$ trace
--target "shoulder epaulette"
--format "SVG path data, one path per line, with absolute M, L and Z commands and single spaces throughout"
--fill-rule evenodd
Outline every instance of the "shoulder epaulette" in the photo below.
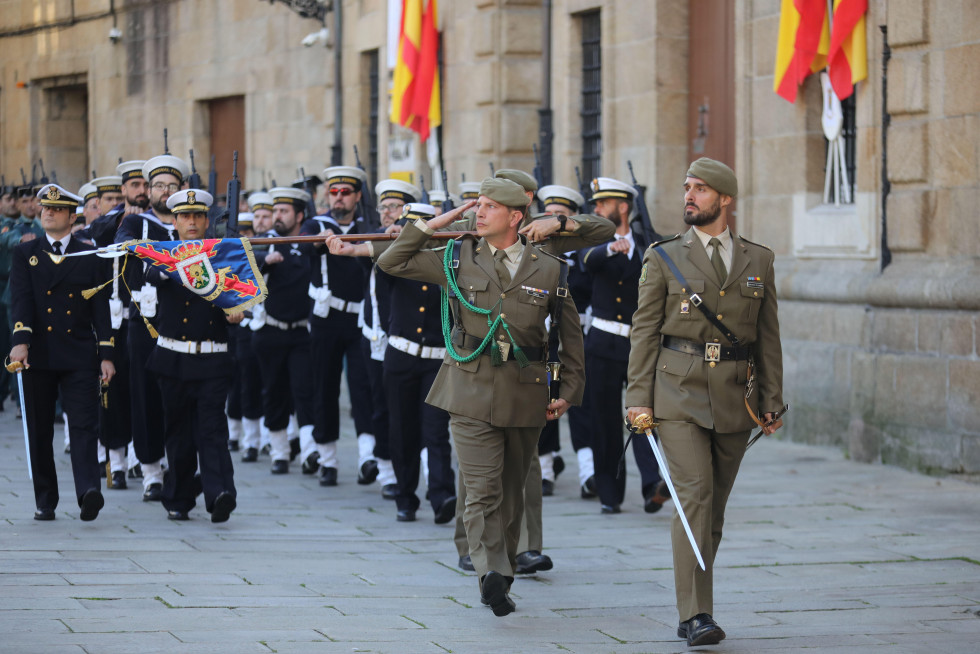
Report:
M 656 242 L 652 244 L 648 247 L 653 248 L 661 244 L 669 242 L 678 239 L 683 235 L 679 232 L 678 234 L 668 237 Z
M 743 241 L 747 243 L 761 247 L 772 252 L 771 248 L 763 244 L 752 241 L 739 234 L 738 237 Z

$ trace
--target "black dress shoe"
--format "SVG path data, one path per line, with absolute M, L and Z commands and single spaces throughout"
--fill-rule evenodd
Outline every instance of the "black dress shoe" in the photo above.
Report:
M 563 459 L 560 455 L 556 454 L 553 457 L 552 467 L 556 479 L 565 470 L 566 466 Z
M 289 439 L 290 450 L 290 454 L 289 461 L 291 462 L 295 460 L 301 452 L 300 439 L 298 437 Z
M 271 474 L 278 475 L 283 474 L 287 474 L 289 470 L 289 462 L 285 460 L 273 460 L 271 468 Z
M 717 644 L 726 637 L 725 633 L 709 614 L 701 613 L 679 624 L 677 632 L 678 637 L 686 639 L 688 646 L 697 646 Z
M 372 483 L 377 479 L 379 472 L 377 461 L 373 459 L 369 459 L 360 466 L 358 474 L 357 483 L 361 485 L 368 485 Z
M 670 497 L 665 483 L 661 481 L 650 491 L 644 493 L 644 512 L 651 514 L 659 512 L 663 505 Z
M 261 447 L 261 452 L 262 454 L 269 455 L 271 451 L 271 444 L 267 443 Z
M 229 450 L 233 452 L 239 451 L 239 441 L 237 440 L 229 440 Z
M 621 509 L 619 505 L 613 505 L 601 504 L 601 514 L 617 514 L 621 513 Z
M 112 479 L 111 488 L 115 490 L 123 490 L 127 489 L 126 472 L 122 471 L 116 471 L 112 472 L 111 479 Z
M 186 521 L 190 519 L 187 511 L 173 510 L 169 510 L 167 516 L 169 520 L 178 521 Z
M 412 522 L 416 520 L 416 511 L 412 510 L 405 509 L 405 510 L 397 510 L 396 520 L 399 522 Z
M 243 452 L 241 459 L 242 462 L 256 462 L 258 458 L 258 452 L 257 448 L 251 447 L 247 447 Z
M 80 519 L 83 521 L 92 521 L 96 519 L 100 511 L 104 507 L 105 501 L 99 489 L 90 489 L 84 493 L 81 500 L 80 513 Z
M 34 519 L 40 521 L 51 521 L 55 520 L 55 509 L 39 509 L 35 510 Z
M 435 514 L 434 520 L 435 524 L 445 524 L 451 521 L 455 517 L 457 500 L 456 496 L 452 496 L 444 500 Z
M 517 564 L 515 572 L 518 574 L 531 574 L 540 571 L 545 571 L 553 569 L 553 562 L 550 557 L 535 550 L 531 550 L 517 554 L 516 561 Z
M 542 496 L 554 496 L 554 482 L 546 479 L 542 479 Z
M 506 577 L 494 571 L 489 571 L 482 580 L 481 601 L 485 604 L 490 606 L 495 616 L 501 617 L 509 614 L 516 610 L 516 606 L 512 599 L 508 595 L 510 584 Z
M 235 498 L 229 491 L 224 491 L 217 496 L 211 511 L 211 523 L 222 523 L 227 521 L 232 511 L 238 506 Z
M 337 469 L 333 467 L 321 467 L 319 471 L 319 485 L 325 487 L 330 487 L 337 486 Z
M 152 483 L 147 487 L 145 489 L 142 498 L 144 502 L 159 501 L 162 499 L 162 483 Z
M 304 459 L 301 468 L 303 474 L 310 475 L 315 474 L 319 468 L 319 462 L 320 456 L 319 452 L 313 452 Z
M 141 466 L 138 462 L 136 465 L 129 469 L 128 474 L 128 479 L 142 479 L 143 475 Z
M 398 492 L 398 488 L 397 484 L 387 484 L 382 487 L 381 492 L 382 498 L 388 500 L 392 500 L 396 499 Z
M 594 475 L 588 478 L 581 486 L 581 495 L 582 499 L 594 499 L 597 495 L 597 489 Z
M 475 567 L 472 562 L 470 555 L 465 555 L 460 557 L 459 556 L 458 567 L 463 570 L 472 572 L 475 571 Z

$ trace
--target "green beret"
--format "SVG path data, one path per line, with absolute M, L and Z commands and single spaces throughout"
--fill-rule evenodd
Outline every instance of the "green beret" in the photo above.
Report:
M 725 164 L 709 158 L 703 157 L 691 163 L 686 176 L 701 179 L 709 186 L 721 194 L 737 197 L 738 187 L 736 176 L 733 171 Z
M 498 179 L 504 179 L 512 181 L 522 186 L 525 191 L 534 193 L 538 190 L 538 184 L 534 177 L 523 171 L 515 169 L 501 169 L 495 172 L 494 177 Z
M 508 207 L 514 207 L 522 209 L 528 206 L 530 200 L 526 194 L 522 186 L 510 180 L 501 178 L 487 178 L 482 181 L 480 188 L 480 195 L 485 196 L 496 202 Z

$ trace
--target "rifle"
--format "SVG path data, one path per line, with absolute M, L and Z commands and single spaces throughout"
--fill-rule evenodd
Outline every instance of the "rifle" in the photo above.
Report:
M 627 163 L 631 178 L 631 182 L 636 192 L 635 204 L 638 216 L 648 245 L 661 240 L 661 236 L 654 230 L 645 200 L 645 195 L 646 187 L 638 184 L 633 169 L 632 163 L 629 159 Z
M 589 186 L 583 183 L 579 167 L 577 165 L 574 169 L 579 190 L 582 195 L 585 199 L 585 203 L 582 208 L 582 213 L 592 213 L 593 207 L 591 196 L 591 191 Z
M 209 225 L 206 231 L 208 237 L 213 238 L 215 234 L 216 225 L 220 217 L 221 212 L 216 193 L 217 181 L 217 174 L 214 154 L 212 154 L 210 160 L 210 166 L 207 191 L 212 197 L 212 204 L 208 214 Z
M 454 208 L 454 204 L 451 198 L 450 192 L 448 188 L 448 175 L 444 168 L 442 171 L 442 178 L 443 186 L 446 198 L 441 204 L 441 206 L 443 213 L 450 211 Z
M 233 169 L 232 176 L 227 185 L 227 201 L 228 217 L 226 225 L 226 234 L 238 234 L 239 197 L 241 189 L 241 184 L 237 173 L 238 157 L 238 150 L 233 151 Z
M 40 184 L 48 184 L 49 180 L 45 171 L 43 163 L 43 159 L 39 159 L 39 164 L 41 169 L 41 173 Z
M 56 172 L 53 168 L 51 174 L 51 181 L 56 184 L 58 183 Z
M 22 179 L 22 186 L 26 186 L 27 185 L 27 181 L 23 167 L 20 168 L 20 172 Z M 93 179 L 95 176 L 95 172 L 93 169 Z
M 430 199 L 428 191 L 425 185 L 424 175 L 420 174 L 420 179 L 421 195 L 420 202 L 426 204 L 430 204 Z
M 191 169 L 191 174 L 188 178 L 188 187 L 194 189 L 200 188 L 201 182 L 201 178 L 196 169 L 193 149 L 189 149 L 189 154 Z
M 539 189 L 544 186 L 542 165 L 541 164 L 538 147 L 536 143 L 532 145 L 535 162 L 533 170 L 533 175 L 538 185 Z M 540 197 L 535 193 L 535 200 L 538 211 L 544 213 L 544 204 Z
M 490 172 L 490 176 L 493 177 L 495 176 L 495 169 L 493 164 L 491 160 L 488 164 Z
M 380 228 L 380 218 L 375 209 L 375 203 L 369 182 L 362 185 L 361 194 L 361 200 L 358 206 L 360 215 L 370 228 L 375 229 Z M 353 147 L 356 167 L 365 172 L 367 171 L 362 164 L 359 155 L 358 149 L 355 144 Z
M 307 178 L 304 167 L 299 167 L 298 171 L 302 185 L 303 190 L 306 191 L 310 199 L 304 212 L 304 221 L 312 219 L 317 214 L 315 203 L 315 188 L 311 178 Z
M 164 143 L 164 155 L 170 155 L 168 144 L 168 129 L 164 127 L 163 131 Z

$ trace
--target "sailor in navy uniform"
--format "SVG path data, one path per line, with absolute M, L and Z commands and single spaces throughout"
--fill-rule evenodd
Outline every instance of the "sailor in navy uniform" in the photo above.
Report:
M 21 244 L 14 250 L 10 280 L 12 301 L 11 316 L 14 323 L 10 361 L 24 365 L 25 414 L 28 430 L 37 520 L 54 520 L 59 497 L 53 450 L 53 425 L 56 399 L 60 396 L 69 424 L 73 476 L 81 521 L 94 520 L 104 505 L 97 457 L 99 382 L 108 383 L 115 372 L 112 361 L 113 351 L 107 297 L 104 293 L 86 298 L 84 291 L 98 287 L 109 276 L 104 260 L 94 256 L 67 257 L 56 262 L 49 254 L 70 254 L 94 249 L 71 235 L 70 230 L 76 207 L 83 199 L 54 184 L 42 186 L 38 194 L 44 236 Z
M 99 207 L 100 215 L 106 215 L 123 203 L 122 188 L 122 177 L 118 175 L 112 175 L 95 178 L 90 182 L 96 187 L 99 200 Z
M 291 452 L 287 429 L 291 412 L 295 408 L 301 440 L 311 440 L 314 426 L 313 362 L 309 327 L 310 299 L 308 294 L 313 258 L 312 245 L 294 244 L 275 244 L 261 266 L 266 278 L 268 296 L 263 306 L 261 326 L 253 335 L 253 346 L 259 357 L 263 385 L 262 390 L 264 422 L 270 433 L 271 474 L 288 474 Z M 274 227 L 278 236 L 297 236 L 310 200 L 308 192 L 290 187 L 277 187 L 270 190 L 274 208 Z
M 164 410 L 165 446 L 169 465 L 166 471 L 162 502 L 170 520 L 187 520 L 196 503 L 196 497 L 203 488 L 206 509 L 215 523 L 225 522 L 236 507 L 236 495 L 231 457 L 228 447 L 228 432 L 224 409 L 228 385 L 234 369 L 233 357 L 228 350 L 228 323 L 238 324 L 244 316 L 239 312 L 228 314 L 203 298 L 200 292 L 194 291 L 154 267 L 146 271 L 146 279 L 158 288 L 158 336 L 146 366 L 157 374 Z M 194 242 L 204 238 L 208 222 L 207 213 L 213 201 L 210 193 L 197 189 L 187 189 L 170 196 L 166 204 L 173 213 L 180 240 Z M 207 280 L 215 282 L 215 273 L 207 259 L 197 265 L 202 267 Z M 200 478 L 194 478 L 199 468 Z
M 319 465 L 319 483 L 323 486 L 336 486 L 338 461 L 336 445 L 340 435 L 340 380 L 346 357 L 346 373 L 354 422 L 358 437 L 358 484 L 372 484 L 378 476 L 378 465 L 373 453 L 375 445 L 371 416 L 371 394 L 366 362 L 361 343 L 362 334 L 357 319 L 362 310 L 367 275 L 363 266 L 355 260 L 330 255 L 324 247 L 318 247 L 313 262 L 308 294 L 313 300 L 311 323 L 313 369 L 316 415 L 314 432 L 315 450 L 301 440 L 303 462 L 307 471 L 315 471 Z M 356 215 L 362 187 L 368 182 L 365 173 L 357 167 L 335 166 L 322 171 L 329 193 L 330 213 L 307 222 L 303 227 L 302 234 L 355 234 L 370 231 L 363 218 Z
M 585 340 L 587 377 L 586 392 L 590 397 L 595 430 L 593 436 L 596 482 L 602 513 L 618 514 L 625 495 L 626 476 L 617 474 L 623 447 L 622 393 L 625 386 L 630 347 L 631 320 L 637 307 L 638 285 L 646 244 L 641 233 L 632 230 L 629 220 L 636 192 L 632 186 L 611 178 L 600 177 L 591 182 L 595 212 L 613 222 L 617 227 L 614 241 L 581 251 L 582 263 L 593 279 L 591 328 Z M 645 512 L 657 512 L 668 498 L 662 484 L 656 461 L 646 438 L 632 440 L 635 459 L 640 472 Z
M 131 255 L 125 271 L 126 283 L 132 292 L 128 325 L 128 351 L 130 366 L 131 420 L 133 446 L 143 475 L 143 501 L 160 501 L 163 492 L 164 422 L 163 408 L 156 375 L 146 368 L 146 361 L 155 345 L 146 323 L 153 324 L 157 322 L 157 288 L 145 281 L 145 271 L 149 265 Z M 161 155 L 147 160 L 142 167 L 143 178 L 149 183 L 149 210 L 143 213 L 126 215 L 121 222 L 115 236 L 116 243 L 134 240 L 172 241 L 178 239 L 173 216 L 167 205 L 168 198 L 179 190 L 190 171 L 185 161 L 171 155 Z

